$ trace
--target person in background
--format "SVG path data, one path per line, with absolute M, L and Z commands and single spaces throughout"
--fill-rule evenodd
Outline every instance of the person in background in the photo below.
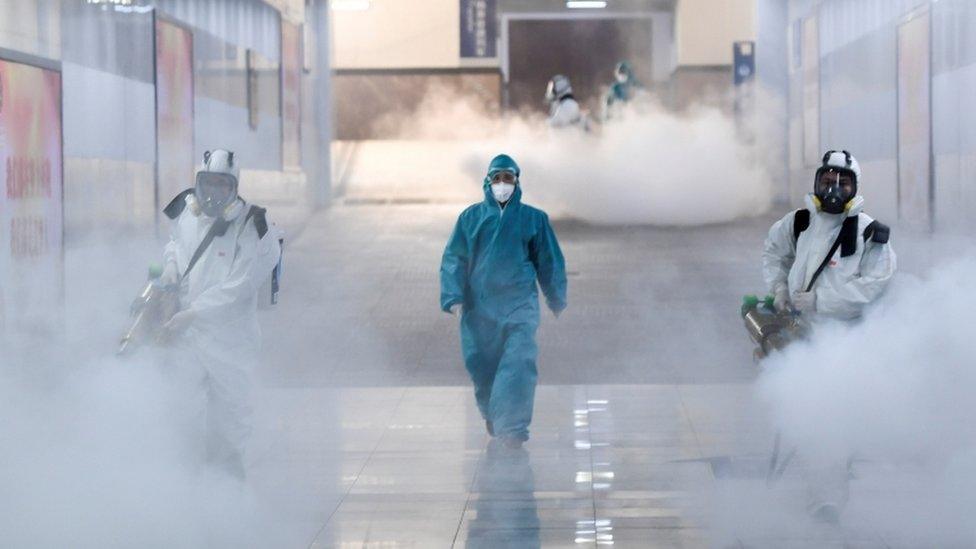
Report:
M 626 61 L 619 61 L 614 69 L 614 81 L 609 88 L 604 98 L 603 107 L 603 121 L 618 117 L 622 106 L 630 102 L 643 90 L 643 86 L 636 77 L 630 64 Z
M 582 123 L 583 119 L 579 103 L 575 99 L 570 81 L 565 75 L 555 75 L 548 83 L 545 95 L 545 99 L 549 106 L 549 115 L 548 122 L 551 127 L 560 128 L 578 125 Z

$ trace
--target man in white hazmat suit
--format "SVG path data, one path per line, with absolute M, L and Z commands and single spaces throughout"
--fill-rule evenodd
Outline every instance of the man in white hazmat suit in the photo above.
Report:
M 545 95 L 545 99 L 550 107 L 548 123 L 551 127 L 560 128 L 581 124 L 583 119 L 580 107 L 574 96 L 569 79 L 563 75 L 555 75 L 548 83 Z
M 805 208 L 792 212 L 773 225 L 766 239 L 762 262 L 765 281 L 779 310 L 791 308 L 809 317 L 824 317 L 845 320 L 859 318 L 864 309 L 882 295 L 895 272 L 896 257 L 889 241 L 890 229 L 862 212 L 864 200 L 858 193 L 861 172 L 856 159 L 846 151 L 828 151 L 823 158 L 823 163 L 816 173 L 814 193 L 807 195 Z
M 181 368 L 189 369 L 193 378 L 199 380 L 206 393 L 206 453 L 209 461 L 242 478 L 244 474 L 244 450 L 251 426 L 249 396 L 251 385 L 250 377 L 260 348 L 260 330 L 256 313 L 259 290 L 270 276 L 280 257 L 280 245 L 276 234 L 271 231 L 263 209 L 249 204 L 237 195 L 239 166 L 232 152 L 219 149 L 205 153 L 203 165 L 196 175 L 195 186 L 179 194 L 163 211 L 172 221 L 171 238 L 164 251 L 164 282 L 181 284 L 181 309 L 165 326 L 169 339 L 176 343 Z
M 848 151 L 831 151 L 825 154 L 814 179 L 814 192 L 805 198 L 806 207 L 792 212 L 773 225 L 766 240 L 762 261 L 765 280 L 779 310 L 794 310 L 814 324 L 823 319 L 851 321 L 860 317 L 865 309 L 883 294 L 896 271 L 896 256 L 889 241 L 890 229 L 862 212 L 864 200 L 858 193 L 861 172 L 858 162 Z M 831 523 L 837 520 L 849 496 L 849 455 L 829 455 L 829 450 L 815 445 L 803 449 L 810 511 L 815 518 Z

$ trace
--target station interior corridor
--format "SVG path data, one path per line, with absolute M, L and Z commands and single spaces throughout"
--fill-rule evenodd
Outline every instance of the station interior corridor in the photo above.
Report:
M 366 204 L 355 202 L 318 213 L 288 247 L 286 286 L 279 308 L 265 317 L 266 356 L 260 378 L 266 407 L 256 430 L 250 465 L 258 494 L 293 520 L 304 516 L 295 544 L 323 547 L 894 547 L 858 509 L 871 509 L 870 496 L 862 497 L 839 528 L 804 521 L 803 494 L 796 486 L 767 490 L 764 481 L 773 435 L 752 386 L 757 373 L 738 310 L 743 294 L 755 292 L 760 284 L 758 258 L 770 215 L 723 225 L 688 229 L 606 228 L 568 222 L 555 224 L 568 262 L 570 306 L 558 320 L 545 312 L 540 330 L 540 382 L 530 440 L 521 451 L 505 450 L 486 435 L 460 355 L 457 319 L 438 310 L 438 265 L 444 243 L 463 204 Z M 756 527 L 755 520 L 777 522 L 769 513 L 792 517 L 777 526 Z
M 976 271 L 976 0 L 0 0 L 0 548 L 374 549 L 506 548 L 949 549 L 976 547 L 976 338 L 972 337 Z M 462 285 L 472 340 L 514 333 L 501 353 L 521 368 L 494 402 L 523 400 L 532 376 L 527 350 L 538 344 L 538 383 L 528 441 L 503 405 L 490 412 L 503 442 L 488 435 L 462 355 L 458 318 L 441 310 L 440 264 L 460 212 L 473 203 L 510 208 L 516 182 L 533 211 L 519 209 L 522 242 L 510 224 L 489 236 L 524 248 L 491 249 Z M 557 319 L 540 300 L 541 325 L 529 342 L 529 275 L 562 282 L 554 253 L 543 222 L 550 221 L 565 257 L 569 305 Z M 784 332 L 784 347 L 755 360 L 758 321 L 747 330 L 746 313 Z M 743 310 L 743 297 L 778 292 L 778 304 Z M 809 212 L 806 235 L 788 230 L 792 210 Z M 489 162 L 502 153 L 516 164 L 492 173 Z M 777 246 L 764 246 L 771 226 L 782 218 Z

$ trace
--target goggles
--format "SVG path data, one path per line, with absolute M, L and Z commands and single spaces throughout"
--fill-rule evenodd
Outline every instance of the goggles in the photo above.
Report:
M 490 179 L 492 184 L 500 183 L 515 184 L 517 180 L 517 177 L 514 172 L 507 170 L 497 172 L 492 175 Z

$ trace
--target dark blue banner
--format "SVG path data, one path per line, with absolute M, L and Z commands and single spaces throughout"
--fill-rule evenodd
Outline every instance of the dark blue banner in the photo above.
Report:
M 491 58 L 496 57 L 496 43 L 497 29 L 496 14 L 496 0 L 460 0 L 460 54 L 462 58 Z

